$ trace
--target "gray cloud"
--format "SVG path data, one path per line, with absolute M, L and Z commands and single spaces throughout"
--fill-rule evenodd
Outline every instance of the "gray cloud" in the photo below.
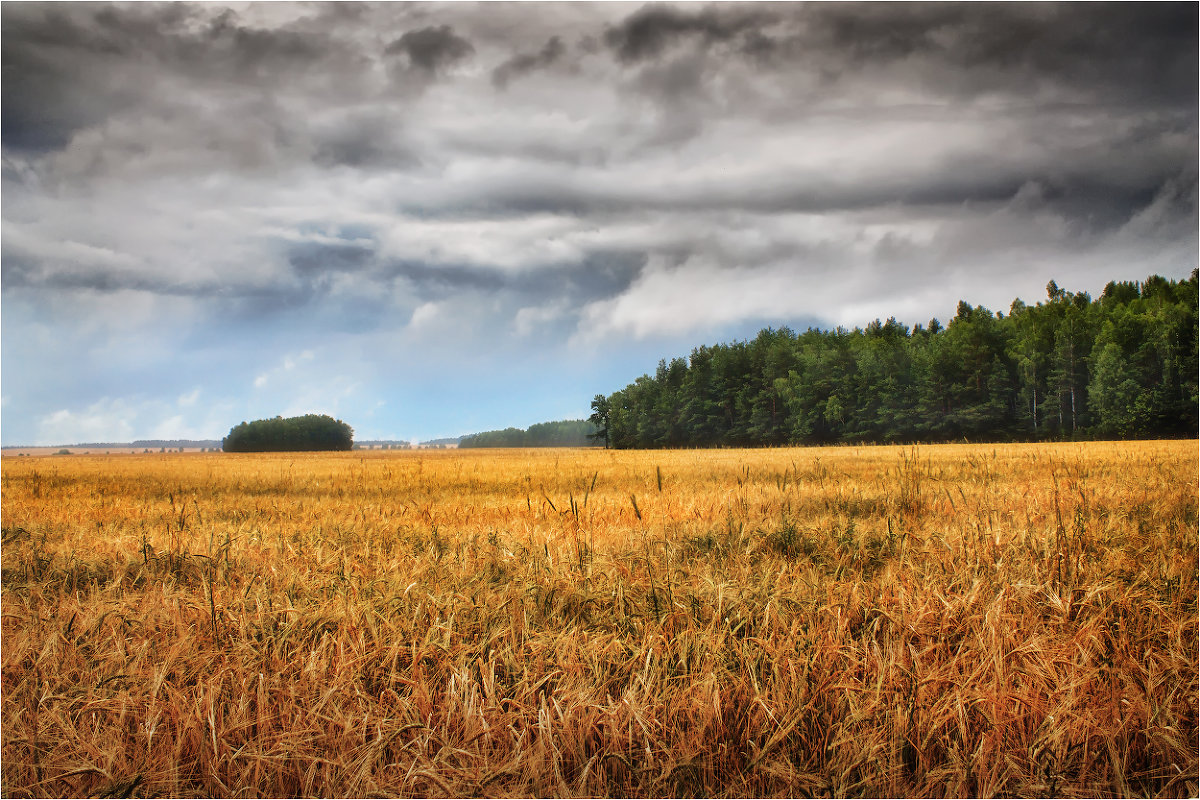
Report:
M 870 67 L 917 66 L 916 72 L 899 72 L 901 80 L 918 79 L 935 89 L 960 95 L 991 91 L 1032 94 L 1054 88 L 1074 93 L 1075 100 L 1145 102 L 1194 100 L 1197 8 L 1192 4 L 1152 4 L 1144 8 L 1128 3 L 1090 5 L 1085 8 L 1068 4 L 1017 4 L 882 4 L 878 5 L 828 4 L 816 7 L 805 39 L 809 52 L 824 60 L 831 51 L 842 55 L 843 63 L 833 65 L 832 74 Z
M 309 277 L 330 273 L 354 273 L 364 268 L 374 257 L 374 249 L 370 244 L 348 243 L 342 244 L 317 244 L 307 243 L 293 246 L 288 253 L 288 260 L 298 275 Z
M 384 51 L 384 56 L 405 56 L 408 68 L 432 74 L 442 71 L 474 54 L 475 50 L 468 40 L 455 34 L 450 25 L 441 25 L 407 32 L 387 46 Z
M 3 136 L 6 148 L 41 150 L 63 147 L 74 133 L 116 117 L 120 112 L 161 102 L 166 84 L 183 80 L 194 86 L 221 84 L 245 89 L 285 84 L 331 69 L 361 69 L 363 60 L 322 33 L 260 28 L 241 23 L 235 11 L 217 8 L 207 17 L 202 7 L 186 4 L 137 4 L 130 6 L 99 4 L 30 4 L 20 7 L 6 7 L 3 12 L 4 85 Z
M 313 161 L 318 167 L 329 168 L 342 166 L 359 169 L 405 169 L 419 165 L 419 157 L 403 141 L 403 122 L 394 115 L 383 113 L 376 109 L 350 111 L 325 124 L 311 123 L 309 129 L 313 145 Z
M 605 30 L 604 41 L 621 64 L 631 68 L 677 58 L 681 50 L 703 55 L 697 69 L 716 63 L 722 76 L 745 67 L 762 74 L 776 73 L 790 77 L 790 85 L 778 87 L 796 101 L 822 101 L 845 91 L 848 83 L 868 78 L 879 89 L 898 84 L 954 98 L 975 97 L 984 92 L 1010 95 L 1015 99 L 1052 91 L 1083 102 L 1128 102 L 1140 106 L 1195 102 L 1197 7 L 1191 3 L 1164 3 L 1141 7 L 1131 3 L 1093 4 L 1084 8 L 1073 4 L 835 3 L 764 5 L 738 4 L 704 6 L 648 5 Z M 691 90 L 711 90 L 712 69 L 703 84 L 693 79 Z
M 540 51 L 534 54 L 519 54 L 506 61 L 494 69 L 492 73 L 492 82 L 499 88 L 505 88 L 512 80 L 526 75 L 536 70 L 545 69 L 563 58 L 566 52 L 566 48 L 559 36 L 552 36 Z
M 1003 309 L 1016 293 L 1037 300 L 1047 280 L 1096 292 L 1109 280 L 1191 272 L 1197 245 L 1197 13 L 1195 5 L 911 4 L 553 4 L 511 7 L 491 4 L 95 4 L 9 3 L 0 7 L 3 66 L 3 252 L 5 437 L 38 430 L 51 408 L 76 421 L 175 408 L 174 398 L 211 385 L 211 404 L 248 417 L 257 404 L 311 396 L 361 414 L 401 397 L 412 414 L 449 414 L 453 399 L 428 409 L 397 372 L 428 389 L 453 380 L 437 365 L 470 357 L 481 376 L 492 362 L 581 365 L 570 381 L 541 389 L 580 409 L 614 381 L 585 386 L 587 373 L 627 380 L 665 355 L 765 324 L 856 324 L 893 314 L 910 322 L 951 314 L 959 297 Z M 101 373 L 110 372 L 174 394 L 131 399 Z M 342 378 L 359 395 L 303 391 L 306 374 L 325 387 Z M 143 345 L 167 328 L 181 331 L 162 351 Z M 155 371 L 183 371 L 195 381 L 154 379 Z M 508 408 L 524 403 L 514 382 Z
M 658 57 L 673 44 L 682 40 L 694 39 L 705 45 L 728 41 L 770 22 L 774 17 L 761 6 L 737 5 L 711 6 L 697 12 L 671 5 L 648 5 L 606 30 L 603 37 L 606 45 L 611 48 L 622 63 L 632 64 Z
M 121 82 L 109 73 L 128 52 L 128 34 L 106 35 L 104 28 L 78 22 L 60 8 L 32 4 L 21 8 L 4 7 L 0 38 L 3 54 L 3 84 L 2 135 L 5 149 L 40 152 L 63 147 L 74 132 L 136 103 L 138 90 Z

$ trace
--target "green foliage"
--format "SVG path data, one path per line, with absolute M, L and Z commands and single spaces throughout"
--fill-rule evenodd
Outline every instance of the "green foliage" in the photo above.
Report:
M 1143 282 L 1109 282 L 1099 300 L 1048 283 L 1046 300 L 1030 307 L 1017 298 L 1007 315 L 959 301 L 954 318 L 944 328 L 937 319 L 911 329 L 892 318 L 849 331 L 764 329 L 753 340 L 695 348 L 688 359 L 660 360 L 655 376 L 643 375 L 624 389 L 594 400 L 592 421 L 612 447 L 727 446 L 885 442 L 1086 438 L 1100 436 L 1139 437 L 1194 435 L 1198 425 L 1197 271 L 1187 280 L 1175 282 L 1154 275 Z
M 589 440 L 596 441 L 603 439 L 606 449 L 609 445 L 608 427 L 610 412 L 608 398 L 602 394 L 597 394 L 590 405 L 593 412 L 588 421 L 596 430 L 588 435 Z
M 526 430 L 511 427 L 503 430 L 483 432 L 464 437 L 459 443 L 459 448 L 511 447 L 562 447 L 587 446 L 595 444 L 596 426 L 588 420 L 564 420 L 534 424 Z
M 351 450 L 353 446 L 353 430 L 348 424 L 325 415 L 310 415 L 300 417 L 267 419 L 241 423 L 233 428 L 223 441 L 222 449 L 227 452 L 316 451 L 326 451 Z

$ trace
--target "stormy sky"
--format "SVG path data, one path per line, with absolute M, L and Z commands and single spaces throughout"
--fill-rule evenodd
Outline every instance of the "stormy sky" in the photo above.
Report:
M 241 420 L 314 412 L 342 418 L 365 438 L 423 439 L 588 415 L 590 402 L 698 345 L 746 338 L 764 326 L 853 327 L 892 315 L 908 325 L 952 318 L 958 299 L 1006 312 L 1013 298 L 1044 300 L 1046 282 L 1097 295 L 1108 281 L 1187 276 L 1197 264 L 1197 5 L 869 4 L 129 4 L 5 3 L 2 7 L 2 437 L 4 445 L 220 437 Z

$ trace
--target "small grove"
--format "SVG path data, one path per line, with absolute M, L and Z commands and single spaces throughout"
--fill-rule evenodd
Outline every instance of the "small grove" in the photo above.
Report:
M 4 511 L 0 758 L 3 796 L 1100 796 L 1197 796 L 1198 779 L 1197 442 L 1187 441 L 621 452 L 596 448 L 228 455 L 182 454 L 3 459 L 0 490 Z
M 353 430 L 348 424 L 325 415 L 310 414 L 305 416 L 286 418 L 278 417 L 241 423 L 233 428 L 223 441 L 222 448 L 225 452 L 313 451 L 328 451 L 351 450 L 353 446 Z
M 638 448 L 970 440 L 975 441 L 1193 436 L 1200 422 L 1196 270 L 1187 281 L 1171 281 L 1155 275 L 1142 282 L 1109 282 L 1098 300 L 1048 284 L 1046 301 L 1029 306 L 1017 298 L 1007 314 L 960 302 L 955 316 L 944 328 L 938 320 L 910 328 L 892 319 L 847 331 L 764 329 L 754 340 L 695 348 L 689 357 L 661 361 L 654 376 L 644 375 L 622 390 L 593 400 L 593 418 L 613 448 Z

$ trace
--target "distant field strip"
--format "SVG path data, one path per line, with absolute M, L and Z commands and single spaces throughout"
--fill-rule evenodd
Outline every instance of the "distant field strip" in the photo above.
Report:
M 596 449 L 6 457 L 0 463 L 2 515 L 2 791 L 5 796 L 918 796 L 1195 796 L 1200 793 L 1198 742 L 1198 443 L 1159 442 L 630 452 Z

